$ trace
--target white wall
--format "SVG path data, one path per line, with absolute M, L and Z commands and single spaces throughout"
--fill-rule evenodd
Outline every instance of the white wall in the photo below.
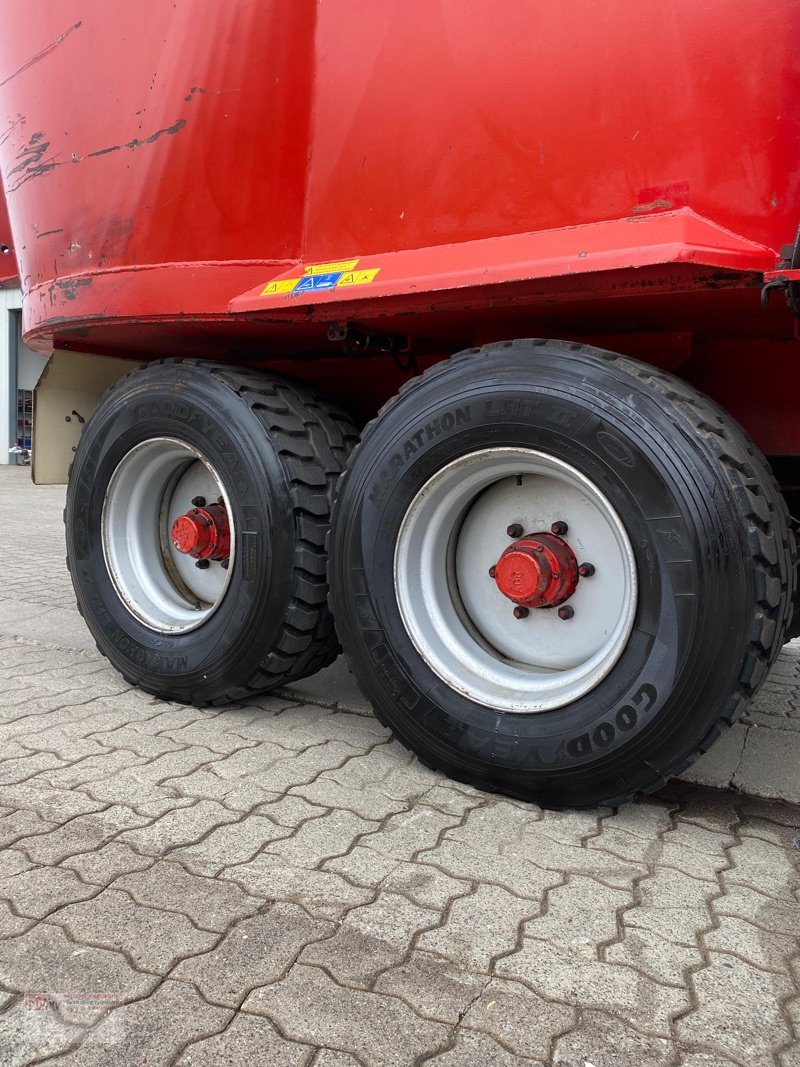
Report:
M 11 360 L 16 348 L 13 341 L 14 312 L 21 307 L 21 291 L 17 289 L 0 289 L 0 464 L 8 464 L 11 458 L 7 452 L 16 428 L 16 374 L 11 365 Z M 12 411 L 14 422 L 12 426 Z
M 15 438 L 16 429 L 17 389 L 33 390 L 47 361 L 47 357 L 34 352 L 25 345 L 18 336 L 18 312 L 21 307 L 21 291 L 17 289 L 0 289 L 0 465 L 13 461 L 7 450 Z

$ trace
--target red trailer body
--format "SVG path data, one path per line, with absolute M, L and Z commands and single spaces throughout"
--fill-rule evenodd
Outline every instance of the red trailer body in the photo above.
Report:
M 767 493 L 767 516 L 752 502 L 708 521 L 701 537 L 672 529 L 689 504 L 673 499 L 658 516 L 685 555 L 643 548 L 601 477 L 563 451 L 515 476 L 562 482 L 579 515 L 587 477 L 595 479 L 593 524 L 617 544 L 619 611 L 595 629 L 623 635 L 613 647 L 588 636 L 583 662 L 623 663 L 643 617 L 644 573 L 687 565 L 674 597 L 710 598 L 709 530 L 737 529 L 741 590 L 735 673 L 713 682 L 718 696 L 698 727 L 645 727 L 641 707 L 680 697 L 685 681 L 654 684 L 636 674 L 607 694 L 621 668 L 609 666 L 551 698 L 547 672 L 578 670 L 550 625 L 590 586 L 585 574 L 564 598 L 559 573 L 578 565 L 579 548 L 553 546 L 531 511 L 511 562 L 529 591 L 520 600 L 511 577 L 491 588 L 551 649 L 530 677 L 509 674 L 486 689 L 493 663 L 475 660 L 475 679 L 455 677 L 473 652 L 454 631 L 449 652 L 413 613 L 417 597 L 434 618 L 440 598 L 475 622 L 467 580 L 450 559 L 457 595 L 403 577 L 403 559 L 429 550 L 411 529 L 416 513 L 461 529 L 478 496 L 447 520 L 425 513 L 424 492 L 456 493 L 431 469 L 410 478 L 423 452 L 476 414 L 468 401 L 442 413 L 433 399 L 439 380 L 471 390 L 439 367 L 419 381 L 366 438 L 342 489 L 382 501 L 408 476 L 406 517 L 385 537 L 401 634 L 371 644 L 341 607 L 347 647 L 377 708 L 409 744 L 456 775 L 524 795 L 592 800 L 647 788 L 706 747 L 755 683 L 750 648 L 760 677 L 788 631 L 794 585 L 794 540 L 784 506 L 798 480 L 800 379 L 795 368 L 800 205 L 800 66 L 796 53 L 800 7 L 794 0 L 752 0 L 745 19 L 734 0 L 647 5 L 617 0 L 521 4 L 516 0 L 251 0 L 124 4 L 79 0 L 44 3 L 34 19 L 24 0 L 7 0 L 0 51 L 0 162 L 23 289 L 26 342 L 61 354 L 59 389 L 89 366 L 76 355 L 127 359 L 189 358 L 291 376 L 306 384 L 289 405 L 302 426 L 307 387 L 322 389 L 358 422 L 372 416 L 406 379 L 464 348 L 535 335 L 571 343 L 528 358 L 516 350 L 497 381 L 486 379 L 486 435 L 468 446 L 490 448 L 492 419 L 536 419 L 524 390 L 588 388 L 598 418 L 625 399 L 599 369 L 578 371 L 590 344 L 678 375 L 647 378 L 676 423 L 688 419 L 707 464 L 710 435 L 736 438 L 689 386 L 711 394 L 773 460 L 785 497 L 752 488 L 769 475 L 742 473 L 741 444 L 715 450 L 720 494 Z M 147 479 L 149 439 L 184 439 L 156 426 L 107 481 L 112 504 L 74 503 L 77 545 L 94 523 L 121 615 L 78 578 L 78 596 L 116 663 L 133 641 L 140 684 L 179 699 L 217 699 L 301 673 L 329 658 L 330 648 L 292 668 L 284 640 L 284 670 L 244 667 L 228 685 L 205 690 L 194 677 L 213 653 L 199 639 L 232 595 L 230 576 L 205 595 L 181 572 L 178 593 L 213 605 L 200 628 L 162 610 L 134 573 L 148 555 L 129 558 L 104 529 L 120 486 L 137 493 Z M 233 557 L 202 554 L 227 539 L 247 562 L 247 510 L 199 444 L 185 442 L 171 456 L 177 469 L 194 455 L 223 511 L 183 510 L 178 552 L 202 571 L 234 572 Z M 507 665 L 527 662 L 519 643 L 482 619 L 477 640 Z M 599 442 L 622 470 L 640 468 L 630 435 L 601 427 Z M 334 581 L 334 596 L 358 604 L 368 566 L 350 561 Z M 194 682 L 166 683 L 165 646 L 180 660 L 182 640 Z M 511 722 L 477 738 L 470 730 L 477 706 Z M 769 601 L 770 635 L 752 632 L 753 605 Z M 576 382 L 543 386 L 547 368 L 563 361 Z M 583 716 L 585 694 L 600 692 L 609 719 Z M 509 753 L 528 730 L 538 748 L 517 766 Z M 556 707 L 575 718 L 546 752 Z M 406 429 L 371 447 L 406 403 Z M 422 726 L 421 693 L 444 718 L 436 728 Z M 604 738 L 642 770 L 621 769 L 605 750 Z M 745 548 L 753 522 L 774 544 Z M 318 433 L 348 451 L 326 414 Z M 474 767 L 488 745 L 498 775 Z M 573 416 L 554 405 L 547 418 L 566 427 Z M 640 728 L 663 755 L 636 749 Z M 467 701 L 456 709 L 435 692 L 443 687 Z M 440 466 L 463 458 L 464 443 L 441 455 Z M 158 636 L 150 647 L 125 612 Z M 342 560 L 357 550 L 334 530 Z M 243 430 L 235 450 L 259 451 Z M 702 625 L 693 615 L 686 627 L 701 644 Z M 280 505 L 298 517 L 304 506 L 294 497 Z M 359 471 L 376 449 L 371 481 Z M 672 667 L 687 653 L 670 640 Z M 334 484 L 339 459 L 320 476 Z M 524 446 L 538 453 L 541 427 Z M 513 473 L 501 463 L 497 484 Z

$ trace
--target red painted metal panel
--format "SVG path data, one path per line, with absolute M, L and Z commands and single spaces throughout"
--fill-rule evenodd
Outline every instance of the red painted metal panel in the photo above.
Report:
M 800 220 L 800 4 L 795 0 L 751 0 L 744 18 L 739 0 L 677 0 L 661 5 L 597 0 L 379 0 L 142 0 L 135 5 L 95 0 L 39 0 L 5 0 L 0 41 L 0 163 L 25 296 L 24 317 L 30 343 L 149 355 L 193 353 L 245 361 L 343 355 L 327 338 L 326 324 L 347 319 L 365 328 L 398 331 L 410 338 L 421 361 L 477 341 L 525 334 L 620 339 L 617 348 L 674 364 L 681 356 L 658 338 L 681 337 L 682 354 L 749 338 L 760 353 L 791 338 L 794 324 L 776 294 L 768 311 L 760 310 L 757 290 Z M 395 381 L 388 369 L 381 377 L 380 393 Z

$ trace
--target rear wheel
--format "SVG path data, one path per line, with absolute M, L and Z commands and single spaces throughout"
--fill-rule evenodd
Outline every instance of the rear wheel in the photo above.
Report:
M 342 480 L 333 519 L 331 587 L 339 633 L 359 681 L 383 721 L 426 762 L 474 785 L 548 803 L 578 805 L 619 800 L 657 787 L 707 749 L 757 687 L 780 649 L 792 605 L 794 542 L 783 501 L 763 460 L 738 426 L 709 400 L 671 376 L 598 349 L 555 342 L 518 341 L 464 353 L 409 384 L 367 430 Z
M 306 676 L 333 661 L 339 649 L 327 603 L 326 542 L 333 489 L 357 435 L 345 414 L 307 387 L 260 372 L 186 361 L 154 364 L 127 377 L 108 392 L 86 426 L 71 471 L 66 506 L 67 556 L 79 607 L 102 652 L 129 681 L 164 698 L 200 704 L 227 702 Z

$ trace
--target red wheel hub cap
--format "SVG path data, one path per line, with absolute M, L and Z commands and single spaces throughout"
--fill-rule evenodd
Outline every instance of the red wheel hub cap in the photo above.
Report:
M 171 529 L 171 539 L 176 550 L 199 560 L 204 559 L 220 561 L 230 558 L 230 527 L 226 510 L 223 504 L 212 504 L 202 508 L 195 508 L 175 520 Z
M 561 538 L 549 532 L 542 532 L 523 536 L 510 545 L 501 555 L 495 568 L 495 581 L 501 593 L 516 604 L 528 608 L 555 607 L 565 602 L 575 591 L 579 580 L 577 560 L 569 545 Z

